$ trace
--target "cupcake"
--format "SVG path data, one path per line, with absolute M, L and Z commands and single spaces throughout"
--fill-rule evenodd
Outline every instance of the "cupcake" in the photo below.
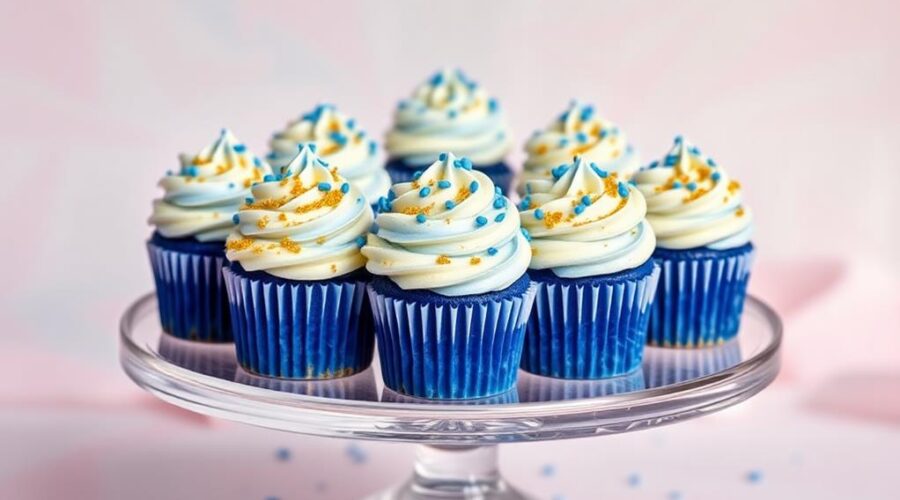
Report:
M 366 198 L 373 203 L 381 196 L 385 194 L 390 186 L 390 178 L 379 161 L 377 143 L 352 119 L 339 112 L 332 104 L 320 104 L 310 112 L 302 115 L 298 120 L 290 122 L 284 130 L 275 133 L 270 142 L 271 152 L 266 158 L 276 170 L 284 166 L 294 158 L 300 145 L 306 143 L 315 143 L 317 155 L 330 163 L 340 165 L 340 174 L 364 193 Z
M 440 152 L 446 151 L 469 158 L 475 169 L 486 174 L 503 193 L 507 193 L 512 181 L 513 173 L 503 159 L 511 148 L 511 140 L 506 120 L 497 100 L 489 96 L 485 90 L 459 70 L 442 70 L 418 87 L 410 98 L 399 102 L 395 115 L 393 129 L 388 133 L 385 146 L 389 155 L 387 168 L 393 182 L 407 182 L 412 180 L 416 172 L 424 169 L 434 161 Z
M 555 182 L 553 170 L 559 166 L 568 164 L 573 157 L 578 156 L 595 163 L 604 171 L 617 173 L 620 179 L 628 179 L 640 166 L 637 153 L 625 134 L 616 125 L 597 116 L 593 106 L 573 100 L 565 111 L 544 129 L 536 131 L 525 145 L 526 158 L 519 188 L 520 194 L 526 194 L 524 190 L 528 182 L 538 182 L 545 191 Z
M 244 369 L 259 375 L 296 379 L 325 379 L 351 375 L 368 367 L 372 359 L 374 335 L 365 288 L 371 277 L 364 270 L 365 260 L 359 250 L 373 221 L 372 210 L 362 193 L 338 173 L 338 169 L 316 155 L 316 144 L 303 144 L 295 158 L 277 175 L 252 186 L 252 195 L 234 219 L 238 227 L 228 236 L 226 257 L 230 262 L 224 273 L 233 320 L 237 359 Z
M 647 324 L 660 270 L 651 258 L 655 244 L 654 232 L 645 219 L 647 207 L 644 198 L 636 188 L 581 156 L 572 163 L 554 170 L 555 183 L 540 182 L 528 184 L 533 190 L 522 201 L 522 225 L 531 235 L 532 259 L 529 272 L 538 287 L 534 309 L 527 326 L 522 368 L 534 374 L 570 379 L 593 379 L 623 375 L 640 367 L 646 340 Z
M 433 399 L 466 399 L 496 395 L 511 389 L 515 385 L 525 327 L 535 291 L 526 272 L 531 253 L 519 223 L 519 214 L 485 173 L 473 169 L 471 160 L 444 153 L 414 181 L 394 185 L 387 197 L 380 200 L 376 224 L 361 252 L 368 258 L 367 269 L 375 276 L 369 287 L 384 384 L 400 394 Z
M 741 183 L 732 179 L 710 158 L 702 154 L 699 149 L 676 136 L 674 146 L 662 160 L 652 163 L 633 177 L 647 201 L 648 219 L 657 236 L 657 248 L 653 256 L 661 266 L 661 279 L 649 327 L 648 340 L 652 345 L 678 347 L 699 347 L 723 342 L 737 335 L 753 256 L 753 246 L 751 242 L 752 216 L 749 209 L 743 205 Z
M 270 174 L 270 167 L 254 155 L 227 130 L 222 130 L 217 141 L 196 155 L 180 155 L 181 168 L 178 173 L 170 171 L 158 184 L 166 191 L 162 198 L 154 201 L 152 215 L 148 222 L 156 228 L 147 245 L 156 286 L 160 319 L 164 331 L 179 338 L 211 342 L 227 342 L 232 340 L 228 303 L 221 272 L 224 261 L 224 242 L 233 226 L 232 217 L 249 192 L 250 185 Z

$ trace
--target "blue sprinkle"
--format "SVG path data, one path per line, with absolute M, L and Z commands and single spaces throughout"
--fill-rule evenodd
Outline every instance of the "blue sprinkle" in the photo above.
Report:
M 407 101 L 403 100 L 402 100 L 397 103 L 397 108 L 402 110 L 407 108 L 409 104 Z
M 671 500 L 681 500 L 683 497 L 681 492 L 679 491 L 670 491 L 668 495 L 668 499 Z
M 641 482 L 641 477 L 638 473 L 633 473 L 628 476 L 627 481 L 628 486 L 634 488 L 640 486 Z
M 451 182 L 447 180 L 442 180 L 437 183 L 438 188 L 442 189 L 446 189 L 451 187 Z
M 393 190 L 389 190 L 387 194 L 387 200 L 392 201 L 395 199 L 396 199 L 396 195 Z
M 757 484 L 761 482 L 763 478 L 763 473 L 759 470 L 755 469 L 748 472 L 745 477 L 747 481 L 753 484 Z
M 551 477 L 555 475 L 556 473 L 556 467 L 552 464 L 546 464 L 542 466 L 541 471 L 541 475 L 545 477 Z
M 489 247 L 487 250 L 488 255 L 493 256 L 497 254 L 498 252 L 498 250 L 497 249 L 493 247 Z
M 721 178 L 721 174 L 718 172 L 713 172 L 711 176 L 711 178 L 714 182 L 718 182 L 720 179 Z
M 243 153 L 245 150 L 246 152 L 246 146 L 243 144 L 238 144 L 233 146 L 233 150 L 238 153 Z
M 658 167 L 659 163 L 658 161 L 654 161 L 649 164 L 648 169 L 653 169 Z
M 352 130 L 355 126 L 355 120 L 353 119 L 348 119 L 346 123 L 346 126 L 347 128 Z
M 470 159 L 466 157 L 462 157 L 461 159 L 460 157 L 461 166 L 463 169 L 468 170 L 472 170 L 472 163 Z
M 505 208 L 506 204 L 505 198 L 501 197 L 496 197 L 493 203 L 493 207 L 496 209 Z
M 712 167 L 716 167 L 717 165 L 715 161 L 711 158 L 707 158 L 707 164 Z
M 431 85 L 436 86 L 441 85 L 444 81 L 444 76 L 442 72 L 438 72 L 432 76 L 429 82 Z
M 228 184 L 228 188 L 230 189 L 234 189 L 235 187 L 235 183 L 231 182 Z
M 685 186 L 687 190 L 692 192 L 696 190 L 697 189 L 697 185 L 696 182 L 690 182 Z
M 378 201 L 378 211 L 381 213 L 386 213 L 391 211 L 392 205 L 390 200 L 382 196 Z
M 675 189 L 681 188 L 682 186 L 681 182 L 677 181 L 674 181 L 672 184 L 672 188 Z
M 431 193 L 431 188 L 427 186 L 422 188 L 419 191 L 419 196 L 423 198 L 428 197 Z
M 311 142 L 312 143 L 307 143 L 299 145 L 299 147 L 301 151 L 304 147 L 308 147 L 311 152 L 315 153 L 317 150 L 317 146 L 316 144 Z
M 330 134 L 330 138 L 341 146 L 345 146 L 346 145 L 348 140 L 346 135 L 342 134 L 338 132 L 334 132 Z
M 551 170 L 551 173 L 554 179 L 557 180 L 561 178 L 568 170 L 570 166 L 563 164 Z
M 254 166 L 259 167 L 263 166 L 262 165 L 262 162 L 259 157 L 254 157 L 253 160 Z
M 525 196 L 520 202 L 519 206 L 520 210 L 525 210 L 529 209 L 530 205 L 530 198 L 529 196 Z
M 604 139 L 608 134 L 607 130 L 603 129 L 601 129 L 599 133 L 599 137 L 600 139 Z
M 591 197 L 588 195 L 584 195 L 581 199 L 581 204 L 582 204 L 586 206 L 590 206 L 592 202 Z
M 520 228 L 523 235 L 527 241 L 531 241 L 531 236 L 527 229 L 523 227 L 524 228 Z
M 677 163 L 678 159 L 678 155 L 667 155 L 664 160 L 664 165 L 667 166 L 673 166 Z
M 234 214 L 232 218 L 232 222 L 235 224 L 239 224 L 240 222 L 240 217 L 238 213 Z
M 193 166 L 190 166 L 185 169 L 185 174 L 188 176 L 193 177 L 197 177 L 199 173 L 199 171 L 197 167 Z
M 323 159 L 321 158 L 316 158 L 316 162 L 325 167 L 329 166 L 329 163 Z
M 590 165 L 592 170 L 600 177 L 602 178 L 606 178 L 608 176 L 608 172 L 607 172 L 603 170 L 595 163 L 591 163 Z
M 375 141 L 373 140 L 374 141 L 370 141 L 368 147 L 370 156 L 376 154 L 377 149 L 377 145 Z
M 476 217 L 475 222 L 477 226 L 483 226 L 487 224 L 488 220 L 483 216 L 480 216 L 480 215 Z
M 568 140 L 567 138 L 561 138 L 559 141 L 558 145 L 560 148 L 565 147 L 567 146 L 569 141 Z
M 594 108 L 591 106 L 586 106 L 581 112 L 580 116 L 582 121 L 586 121 L 588 120 L 593 116 L 594 112 Z
M 574 207 L 574 211 L 576 215 L 579 215 L 583 213 L 585 209 L 585 206 L 580 204 Z
M 526 183 L 525 189 L 527 194 L 531 194 L 532 192 L 532 187 L 530 183 Z
M 421 224 L 422 223 L 426 222 L 426 216 L 423 214 L 421 213 L 416 215 L 416 221 Z
M 469 191 L 472 193 L 474 193 L 478 191 L 479 187 L 479 185 L 477 181 L 472 181 L 469 186 Z
M 245 198 L 245 204 L 250 204 L 254 203 L 254 198 L 250 197 Z
M 488 108 L 491 113 L 492 113 L 496 112 L 499 106 L 499 105 L 498 101 L 494 98 L 492 98 L 488 100 Z
M 542 209 L 539 208 L 534 211 L 533 216 L 534 214 L 535 219 L 539 220 L 543 219 L 545 215 Z
M 588 135 L 583 132 L 578 132 L 576 135 L 576 140 L 580 143 L 586 143 L 588 140 Z
M 495 217 L 494 221 L 498 223 L 502 222 L 505 218 L 505 213 L 500 213 Z
M 424 172 L 420 170 L 413 173 L 413 180 L 419 180 L 423 173 Z
M 320 182 L 318 185 L 318 190 L 321 191 L 330 191 L 331 187 L 331 184 L 326 182 Z
M 277 460 L 281 462 L 285 462 L 290 461 L 291 457 L 291 453 L 289 449 L 284 447 L 282 447 L 277 449 L 275 455 Z
M 635 179 L 630 179 L 628 182 L 628 184 L 632 186 L 637 187 L 637 183 Z
M 450 210 L 454 208 L 455 206 L 455 205 L 454 201 L 450 200 L 447 200 L 444 205 L 446 209 Z
M 354 464 L 359 465 L 366 463 L 368 459 L 367 453 L 360 447 L 356 443 L 352 443 L 346 447 L 346 454 L 348 457 Z
M 355 240 L 356 243 L 358 247 L 363 247 L 366 243 L 366 239 L 364 236 L 360 235 Z
M 676 144 L 680 144 L 683 142 L 683 138 L 681 135 L 677 135 L 676 137 L 675 135 L 674 142 Z
M 447 153 L 440 153 L 438 156 L 438 160 L 444 162 L 442 161 L 446 161 L 448 157 Z
M 502 195 L 502 189 L 498 186 L 495 185 L 494 190 L 495 194 L 500 195 Z
M 628 187 L 625 183 L 619 182 L 618 185 L 618 194 L 622 197 L 628 197 L 629 193 Z
M 341 185 L 340 191 L 345 194 L 349 192 L 350 188 L 350 187 L 349 183 L 346 183 L 346 182 Z
M 700 155 L 700 149 L 695 146 L 693 146 L 688 149 L 688 150 L 690 154 L 695 155 Z
M 458 111 L 453 109 L 452 109 L 447 112 L 447 114 L 448 118 L 453 119 L 455 119 L 458 115 Z
M 263 181 L 266 182 L 270 182 L 275 180 L 275 179 L 274 175 L 270 174 L 268 174 L 263 177 Z

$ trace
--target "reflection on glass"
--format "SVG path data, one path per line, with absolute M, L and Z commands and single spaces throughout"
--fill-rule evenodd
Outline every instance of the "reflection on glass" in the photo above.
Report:
M 515 388 L 498 395 L 483 398 L 456 400 L 432 400 L 421 398 L 412 397 L 398 393 L 384 386 L 381 396 L 381 402 L 400 403 L 423 404 L 462 405 L 483 405 L 506 404 L 513 404 L 518 402 L 518 395 Z
M 233 343 L 204 343 L 180 339 L 167 334 L 162 333 L 159 338 L 158 351 L 161 357 L 174 364 L 189 370 L 206 375 L 227 380 L 233 380 L 237 365 Z
M 521 371 L 517 382 L 520 402 L 535 402 L 558 401 L 606 396 L 642 390 L 645 385 L 642 370 L 637 370 L 632 373 L 617 377 L 593 380 L 574 380 L 553 378 L 536 375 Z
M 721 345 L 713 347 L 691 349 L 651 347 L 646 347 L 643 366 L 644 375 L 648 388 L 661 387 L 702 377 L 716 373 L 736 365 L 741 362 L 741 352 L 737 338 Z
M 242 384 L 277 391 L 325 398 L 364 401 L 378 401 L 374 373 L 371 367 L 361 372 L 350 376 L 333 379 L 303 380 L 280 379 L 259 376 L 238 368 L 234 381 Z

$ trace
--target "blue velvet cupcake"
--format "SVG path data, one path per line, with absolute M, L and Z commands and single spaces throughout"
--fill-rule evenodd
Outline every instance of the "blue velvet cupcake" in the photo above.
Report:
M 594 379 L 617 376 L 632 372 L 640 367 L 646 340 L 647 323 L 660 269 L 651 259 L 655 243 L 653 231 L 645 219 L 646 205 L 642 195 L 632 186 L 619 180 L 617 174 L 606 171 L 580 156 L 573 164 L 564 165 L 554 170 L 555 183 L 529 183 L 530 193 L 522 201 L 521 223 L 530 233 L 533 253 L 530 273 L 538 288 L 535 305 L 527 327 L 522 368 L 535 374 L 568 379 Z
M 182 155 L 180 172 L 170 172 L 158 183 L 165 191 L 163 198 L 154 201 L 153 213 L 148 222 L 157 228 L 147 245 L 155 282 L 161 323 L 164 331 L 179 338 L 209 342 L 230 342 L 232 338 L 228 301 L 221 273 L 225 255 L 224 242 L 233 225 L 232 217 L 249 192 L 250 184 L 271 173 L 269 166 L 254 155 L 227 130 L 223 130 L 216 141 L 196 155 Z
M 526 323 L 535 292 L 526 273 L 530 256 L 528 243 L 520 229 L 518 212 L 496 188 L 488 176 L 472 168 L 470 160 L 444 153 L 413 182 L 395 184 L 387 197 L 380 200 L 376 226 L 362 252 L 368 258 L 367 269 L 376 276 L 369 287 L 384 382 L 392 390 L 405 395 L 433 399 L 466 399 L 493 396 L 510 390 L 515 384 Z
M 271 176 L 252 187 L 252 194 L 235 218 L 238 228 L 228 237 L 226 258 L 232 263 L 224 272 L 232 316 L 238 362 L 244 369 L 259 375 L 292 379 L 327 379 L 351 375 L 367 368 L 371 362 L 374 344 L 370 310 L 365 290 L 371 276 L 364 270 L 365 260 L 359 250 L 373 221 L 372 210 L 362 193 L 339 175 L 338 169 L 315 154 L 315 144 L 302 145 L 299 154 L 276 176 Z
M 418 87 L 411 97 L 400 102 L 395 113 L 393 129 L 388 133 L 385 146 L 389 155 L 386 169 L 395 183 L 412 181 L 417 172 L 423 170 L 433 162 L 441 152 L 446 151 L 469 158 L 474 168 L 488 175 L 503 194 L 508 193 L 513 179 L 513 172 L 503 159 L 512 145 L 506 120 L 497 100 L 489 96 L 485 90 L 459 70 L 442 70 Z
M 340 175 L 360 190 L 371 203 L 374 203 L 390 189 L 391 181 L 379 158 L 377 143 L 359 125 L 355 119 L 347 117 L 330 104 L 320 104 L 311 111 L 302 115 L 299 119 L 291 122 L 282 130 L 274 134 L 270 142 L 271 151 L 267 158 L 268 162 L 277 170 L 289 163 L 296 155 L 299 145 L 306 143 L 315 143 L 317 154 L 329 163 L 340 165 Z
M 535 186 L 543 185 L 541 189 L 546 191 L 555 181 L 553 172 L 558 166 L 568 164 L 574 156 L 578 156 L 596 164 L 605 171 L 617 173 L 620 178 L 627 179 L 641 166 L 637 152 L 623 131 L 615 124 L 598 116 L 593 106 L 573 100 L 565 111 L 544 129 L 535 131 L 525 145 L 526 158 L 520 183 L 518 187 L 520 194 L 524 195 L 526 186 L 530 183 Z
M 633 179 L 647 199 L 648 219 L 657 236 L 657 248 L 654 257 L 661 267 L 660 283 L 649 328 L 648 341 L 653 345 L 669 347 L 699 347 L 718 344 L 733 338 L 738 333 L 754 251 L 751 241 L 752 217 L 749 209 L 743 205 L 741 186 L 736 180 L 731 180 L 715 162 L 680 137 L 676 137 L 674 146 L 662 160 L 651 164 L 636 174 Z

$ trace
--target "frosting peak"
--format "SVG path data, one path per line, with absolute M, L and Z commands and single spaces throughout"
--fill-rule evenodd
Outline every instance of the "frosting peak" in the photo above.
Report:
M 752 231 L 752 213 L 743 203 L 740 183 L 729 178 L 726 172 L 695 146 L 678 136 L 669 152 L 660 161 L 655 161 L 634 175 L 634 180 L 647 200 L 648 218 L 656 233 L 659 247 L 671 249 L 685 249 L 703 247 L 715 249 L 726 249 L 740 246 L 749 242 Z
M 530 193 L 523 198 L 521 215 L 523 226 L 531 233 L 533 253 L 531 267 L 535 269 L 551 269 L 559 276 L 569 278 L 611 274 L 640 266 L 650 258 L 655 246 L 654 232 L 645 221 L 646 205 L 643 196 L 633 185 L 619 180 L 618 173 L 605 171 L 597 164 L 579 156 L 573 163 L 560 166 L 553 171 L 554 183 L 539 182 L 529 184 Z
M 180 154 L 181 170 L 177 173 L 171 172 L 158 183 L 165 191 L 163 198 L 154 201 L 153 213 L 149 220 L 163 236 L 171 238 L 193 237 L 200 241 L 224 240 L 231 229 L 233 215 L 248 192 L 252 183 L 261 180 L 271 172 L 270 166 L 254 155 L 228 129 L 222 129 L 218 138 L 196 155 Z
M 543 179 L 551 182 L 552 169 L 562 164 L 567 164 L 575 155 L 596 163 L 606 171 L 616 172 L 624 179 L 639 168 L 639 160 L 634 148 L 629 142 L 625 134 L 614 124 L 598 116 L 593 106 L 573 100 L 565 111 L 543 130 L 536 131 L 526 143 L 525 148 L 527 155 L 524 165 L 523 182 Z
M 268 158 L 275 167 L 282 167 L 293 158 L 301 144 L 314 143 L 317 147 L 317 154 L 329 161 L 340 165 L 342 175 L 360 188 L 369 200 L 373 201 L 386 192 L 390 185 L 390 180 L 386 171 L 382 168 L 378 159 L 378 144 L 363 131 L 354 119 L 340 113 L 333 104 L 320 104 L 311 111 L 302 115 L 296 121 L 290 122 L 284 130 L 275 133 L 270 142 L 271 152 Z
M 380 200 L 376 227 L 362 251 L 368 259 L 367 269 L 374 274 L 388 276 L 403 289 L 427 289 L 446 296 L 470 295 L 502 290 L 517 280 L 527 269 L 530 253 L 526 239 L 520 230 L 518 213 L 505 196 L 498 192 L 488 176 L 472 168 L 472 162 L 467 158 L 458 158 L 448 153 L 441 153 L 439 159 L 413 181 L 394 185 L 388 196 Z
M 511 140 L 506 121 L 497 100 L 489 96 L 485 90 L 459 70 L 444 69 L 434 75 L 416 89 L 411 97 L 400 102 L 396 111 L 394 127 L 387 135 L 386 147 L 391 157 L 401 159 L 408 165 L 415 166 L 430 163 L 444 150 L 468 157 L 476 165 L 489 165 L 501 162 L 511 146 Z
M 260 270 L 282 278 L 298 280 L 319 280 L 344 275 L 363 266 L 366 262 L 358 250 L 365 240 L 364 236 L 373 220 L 372 209 L 359 190 L 339 175 L 337 169 L 317 155 L 315 144 L 303 144 L 299 152 L 278 176 L 270 176 L 252 188 L 252 198 L 248 198 L 235 218 L 236 228 L 228 238 L 226 257 L 231 261 L 237 261 L 248 271 Z

